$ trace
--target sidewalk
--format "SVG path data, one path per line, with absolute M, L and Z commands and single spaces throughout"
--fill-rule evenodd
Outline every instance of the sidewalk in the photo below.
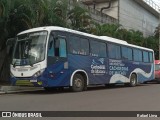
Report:
M 28 91 L 42 90 L 44 89 L 40 87 L 27 87 L 13 86 L 0 86 L 0 95 L 3 94 L 7 94 L 16 93 Z

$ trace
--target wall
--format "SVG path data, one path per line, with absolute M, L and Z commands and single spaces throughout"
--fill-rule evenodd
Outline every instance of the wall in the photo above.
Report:
M 99 11 L 90 7 L 86 8 L 88 9 L 92 19 L 96 22 L 100 24 L 109 23 L 113 24 L 117 24 L 118 23 L 118 19 L 117 19 L 112 16 L 108 15 L 104 13 L 102 13 Z
M 80 3 L 79 2 L 80 6 L 88 10 L 90 15 L 92 19 L 93 20 L 98 23 L 100 24 L 109 23 L 115 24 L 118 23 L 118 19 L 117 19 L 113 16 L 110 15 L 112 14 L 111 11 L 109 11 L 107 12 L 111 14 L 109 15 L 108 16 L 105 12 L 107 11 L 104 10 L 104 13 L 102 13 L 98 10 L 93 8 L 93 5 L 86 5 L 81 2 Z M 71 9 L 74 3 L 73 0 L 70 0 L 69 3 L 70 9 Z M 118 14 L 114 15 L 117 17 Z
M 120 8 L 119 9 L 119 22 L 124 28 L 138 30 L 142 32 L 143 32 L 144 36 L 146 36 L 146 37 L 154 34 L 155 28 L 158 26 L 159 20 L 158 16 L 153 15 L 150 11 L 151 8 L 145 9 L 144 6 L 141 6 L 138 2 L 137 4 L 136 0 L 120 0 L 119 3 Z M 141 4 L 143 5 L 145 4 Z
M 119 1 L 116 0 L 112 1 L 111 6 L 109 9 L 105 9 L 104 8 L 103 13 L 108 15 L 116 19 L 118 19 L 118 2 Z M 98 9 L 96 10 L 101 11 L 102 6 L 103 7 L 107 7 L 109 4 L 109 2 L 105 2 L 107 3 L 100 3 L 96 4 L 95 9 Z

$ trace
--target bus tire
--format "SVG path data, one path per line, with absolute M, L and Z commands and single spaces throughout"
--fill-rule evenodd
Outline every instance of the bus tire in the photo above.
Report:
M 75 74 L 73 78 L 73 83 L 71 87 L 71 91 L 76 92 L 80 92 L 84 90 L 84 80 L 83 76 L 79 74 Z
M 129 86 L 131 87 L 135 87 L 137 84 L 137 76 L 134 74 L 132 74 L 130 78 L 130 81 Z

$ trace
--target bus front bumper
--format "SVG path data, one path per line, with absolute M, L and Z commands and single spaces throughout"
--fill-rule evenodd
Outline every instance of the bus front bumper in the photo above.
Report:
M 11 85 L 16 86 L 25 86 L 38 87 L 42 87 L 44 83 L 41 81 L 31 77 L 29 78 L 20 78 L 12 77 L 11 80 Z

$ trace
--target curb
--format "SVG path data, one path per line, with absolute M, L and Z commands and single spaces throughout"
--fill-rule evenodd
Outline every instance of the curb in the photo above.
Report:
M 11 94 L 15 93 L 26 92 L 40 90 L 45 90 L 42 88 L 31 87 L 27 87 L 13 86 L 0 86 L 0 95 L 5 94 Z
M 0 90 L 0 95 L 5 94 L 5 92 L 1 92 Z

